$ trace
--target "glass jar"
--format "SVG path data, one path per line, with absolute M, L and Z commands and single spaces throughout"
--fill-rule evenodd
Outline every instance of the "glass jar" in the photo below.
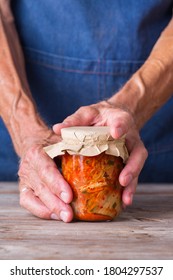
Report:
M 111 128 L 104 126 L 100 127 L 92 126 L 88 127 L 70 127 L 61 129 L 62 141 L 53 145 L 46 147 L 45 150 L 50 157 L 53 158 L 62 155 L 62 173 L 65 179 L 70 185 L 74 194 L 72 205 L 74 212 L 74 216 L 76 219 L 88 221 L 100 221 L 111 220 L 118 216 L 121 211 L 122 199 L 122 188 L 119 183 L 119 175 L 128 157 L 128 153 L 125 144 L 125 137 L 118 139 L 113 139 L 109 132 Z
M 124 166 L 122 158 L 111 155 L 105 154 L 104 152 L 96 156 L 92 156 L 72 155 L 65 153 L 62 157 L 62 172 L 64 177 L 69 184 L 72 188 L 74 195 L 72 205 L 74 212 L 74 217 L 77 219 L 87 221 L 100 221 L 111 220 L 117 216 L 118 216 L 121 210 L 122 198 L 121 200 L 122 192 L 122 188 L 119 183 L 119 175 Z

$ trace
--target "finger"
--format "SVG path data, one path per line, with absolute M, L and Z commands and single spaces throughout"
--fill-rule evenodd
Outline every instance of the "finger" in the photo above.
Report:
M 73 193 L 71 188 L 67 182 L 64 179 L 57 167 L 54 161 L 45 153 L 43 149 L 34 149 L 34 148 L 30 150 L 25 159 L 25 163 L 20 166 L 19 174 L 22 178 L 26 177 L 26 171 L 27 167 L 31 165 L 32 162 L 32 176 L 29 176 L 30 184 L 34 189 L 39 188 L 40 185 L 46 185 L 48 189 L 61 199 L 66 203 L 70 203 L 72 201 L 73 197 Z
M 62 220 L 65 222 L 69 222 L 71 221 L 73 217 L 73 213 L 71 209 L 67 211 L 66 207 L 62 207 L 61 209 L 61 200 L 57 201 L 56 200 L 57 206 L 59 202 L 59 207 L 53 207 L 53 204 L 49 205 L 49 202 L 48 204 L 48 208 L 43 201 L 42 202 L 38 196 L 36 196 L 36 195 L 32 189 L 28 189 L 26 188 L 25 187 L 26 191 L 25 190 L 20 193 L 20 205 L 25 208 L 29 211 L 34 215 L 41 218 L 47 219 L 51 219 Z M 67 208 L 71 208 L 67 205 Z
M 35 196 L 34 193 L 32 189 L 23 189 L 25 190 L 20 193 L 20 205 L 24 208 L 26 209 L 34 215 L 40 218 L 49 219 L 50 219 L 51 215 L 51 211 L 40 201 L 38 197 Z
M 122 200 L 124 205 L 127 206 L 125 205 L 130 205 L 132 204 L 134 195 L 136 191 L 138 179 L 136 178 L 134 178 L 126 188 L 124 188 L 122 196 Z
M 70 125 L 64 121 L 65 122 L 54 124 L 52 128 L 55 134 L 56 133 L 57 135 L 61 135 L 61 129 L 64 128 L 71 126 Z
M 129 185 L 134 178 L 138 178 L 139 175 L 143 167 L 148 154 L 142 142 L 140 140 L 133 149 L 125 166 L 121 172 L 119 177 L 119 181 L 121 185 L 125 187 Z
M 110 126 L 110 132 L 113 138 L 117 139 L 127 133 L 132 126 L 134 126 L 134 121 L 132 116 L 129 112 L 124 110 L 120 108 L 115 108 L 104 106 L 102 107 L 100 107 L 100 113 L 95 120 L 95 124 L 97 125 L 106 126 Z
M 128 112 L 117 109 L 109 109 L 109 111 L 107 113 L 107 121 L 106 125 L 110 126 L 110 132 L 113 138 L 117 139 L 118 138 L 122 136 L 128 132 L 134 124 L 133 118 L 132 117 Z
M 64 222 L 68 222 L 72 220 L 73 216 L 73 212 L 71 206 L 67 204 L 66 204 L 62 201 L 57 196 L 50 192 L 50 191 L 47 187 L 40 183 L 38 187 L 36 188 L 35 189 L 35 194 L 51 212 L 52 213 L 57 216 L 57 219 L 60 219 L 64 221 Z
M 71 188 L 62 175 L 58 169 L 56 165 L 57 164 L 52 163 L 52 159 L 49 163 L 45 158 L 42 162 L 42 168 L 38 168 L 38 172 L 39 178 L 43 184 L 47 186 L 47 187 L 51 192 L 57 196 L 63 201 L 66 203 L 70 203 L 72 201 L 73 197 L 73 193 Z M 43 162 L 45 159 L 47 161 Z
M 59 194 L 59 189 L 60 191 L 59 185 L 54 184 L 54 182 L 52 182 L 54 193 L 52 192 L 51 185 L 48 185 L 49 181 L 49 176 L 51 176 L 51 171 L 49 175 L 49 167 L 54 169 L 54 171 L 59 173 L 58 168 L 57 170 L 56 166 L 48 156 L 48 162 L 46 161 L 44 156 L 41 156 L 35 163 L 35 167 L 32 171 L 32 176 L 29 177 L 29 181 L 30 187 L 34 192 L 35 196 L 39 197 L 39 198 L 42 202 L 54 215 L 55 219 L 61 219 L 66 222 L 70 221 L 71 220 L 73 216 L 73 212 L 70 206 L 59 199 L 57 195 L 53 194 L 55 193 Z M 69 201 L 69 191 L 71 195 L 70 202 L 73 196 L 72 191 L 69 185 L 68 185 L 64 179 L 63 180 L 63 184 L 67 184 L 67 188 L 69 188 L 66 192 L 62 193 L 60 192 L 61 197 L 65 200 Z M 23 185 L 26 181 L 27 182 L 27 186 L 28 182 L 24 176 L 22 177 L 22 181 Z M 48 167 L 46 167 L 46 164 L 48 164 Z M 46 182 L 46 178 L 48 178 L 47 180 Z M 41 177 L 42 174 L 42 179 Z
M 82 126 L 93 125 L 98 114 L 98 110 L 93 106 L 85 106 L 81 107 L 73 114 L 69 116 L 61 123 L 56 124 L 53 126 L 53 130 L 56 134 L 60 134 L 61 127 L 62 128 L 72 126 Z
M 57 219 L 61 219 L 66 222 L 70 221 L 73 216 L 73 212 L 70 206 L 66 204 L 60 200 L 63 199 L 67 203 L 71 202 L 73 195 L 71 188 L 68 184 L 63 178 L 52 159 L 48 157 L 48 155 L 41 149 L 36 148 L 32 148 L 27 155 L 21 164 L 19 172 L 21 182 L 20 185 L 26 185 L 30 187 L 34 192 L 35 196 L 39 197 L 43 204 L 49 209 L 51 213 L 54 213 L 54 217 L 57 217 Z M 28 166 L 31 168 L 32 172 L 29 173 Z M 58 195 L 62 198 L 59 200 Z

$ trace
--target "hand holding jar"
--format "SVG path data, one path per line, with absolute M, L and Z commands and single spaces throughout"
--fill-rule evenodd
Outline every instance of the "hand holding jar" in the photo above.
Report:
M 132 204 L 133 196 L 137 188 L 138 177 L 142 168 L 147 157 L 147 152 L 140 138 L 138 130 L 135 125 L 134 120 L 130 112 L 121 108 L 115 107 L 109 102 L 105 101 L 89 106 L 82 107 L 72 115 L 65 119 L 63 123 L 57 124 L 53 128 L 55 133 L 60 134 L 60 130 L 64 127 L 85 125 L 100 126 L 109 126 L 111 135 L 114 139 L 118 139 L 124 135 L 126 135 L 126 145 L 129 153 L 129 157 L 124 167 L 120 173 L 119 177 L 119 181 L 120 185 L 124 187 L 122 197 L 123 204 L 124 206 Z

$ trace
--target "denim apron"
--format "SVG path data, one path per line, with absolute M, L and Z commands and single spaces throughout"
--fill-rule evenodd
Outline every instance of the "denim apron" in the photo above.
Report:
M 81 106 L 92 104 L 107 98 L 119 90 L 135 71 L 137 71 L 146 59 L 159 36 L 170 20 L 172 15 L 173 0 L 167 0 L 95 0 L 12 0 L 12 8 L 25 57 L 27 75 L 31 90 L 39 111 L 43 118 L 50 126 L 62 120 Z M 141 131 L 141 136 L 149 152 L 149 157 L 140 176 L 140 182 L 173 182 L 172 164 L 173 160 L 173 98 L 168 103 L 160 109 Z M 0 152 L 0 180 L 13 180 L 17 178 L 18 161 L 8 134 L 2 122 L 0 126 L 1 143 Z

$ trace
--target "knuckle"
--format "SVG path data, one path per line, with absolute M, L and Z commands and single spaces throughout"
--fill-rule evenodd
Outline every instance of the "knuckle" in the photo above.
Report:
M 47 183 L 48 183 L 53 190 L 54 192 L 55 188 L 56 184 L 57 186 L 58 175 L 57 168 L 55 168 L 50 166 L 47 168 L 47 172 L 48 176 L 46 178 Z
M 129 113 L 125 111 L 122 111 L 118 113 L 119 114 L 114 113 L 114 117 L 116 125 L 117 126 L 121 126 L 125 128 L 126 130 L 134 125 L 134 121 L 132 117 Z
M 80 125 L 82 120 L 88 121 L 94 117 L 98 114 L 98 110 L 93 106 L 89 105 L 91 106 L 82 106 L 73 114 L 65 119 L 65 121 L 70 122 L 68 123 L 72 123 L 75 122 L 75 123 Z
M 81 114 L 79 115 L 84 114 L 85 114 L 85 116 L 86 118 L 91 116 L 92 115 L 97 113 L 98 111 L 96 107 L 92 106 L 83 106 L 79 108 L 77 112 Z
M 133 127 L 134 125 L 134 120 L 132 116 L 129 112 L 123 111 L 122 118 L 122 120 L 125 126 L 128 127 Z
M 38 171 L 40 179 L 44 181 L 47 174 L 49 174 L 49 168 L 46 166 L 42 166 L 42 167 L 38 169 Z
M 81 112 L 83 113 L 83 111 L 87 110 L 91 107 L 89 106 L 81 106 L 76 112 L 82 113 Z
M 67 117 L 64 121 L 70 123 L 74 123 L 72 122 L 76 121 L 80 120 L 80 115 L 79 117 L 77 110 L 75 113 Z
M 148 152 L 146 148 L 145 147 L 143 153 L 145 160 L 148 158 Z
M 38 173 L 39 171 L 39 176 L 41 180 L 42 181 L 48 184 L 52 184 L 55 183 L 55 171 L 56 173 L 54 166 L 53 168 L 50 164 L 48 165 L 42 166 L 42 168 L 39 168 Z
M 38 184 L 34 189 L 34 194 L 38 197 L 40 197 L 44 192 L 45 188 L 42 184 Z
M 145 146 L 144 145 L 144 144 L 141 139 L 140 142 L 142 147 L 141 152 L 141 154 L 144 159 L 145 160 L 146 160 L 148 156 L 148 152 Z

